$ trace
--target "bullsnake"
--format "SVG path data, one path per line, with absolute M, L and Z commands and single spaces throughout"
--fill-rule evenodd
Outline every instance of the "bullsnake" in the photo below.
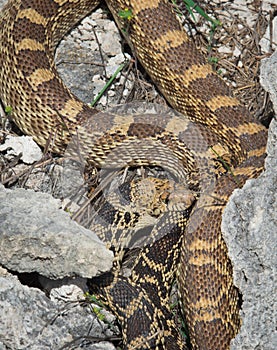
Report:
M 55 47 L 67 31 L 97 5 L 99 1 L 89 0 L 9 0 L 0 15 L 0 96 L 4 104 L 12 107 L 12 118 L 23 132 L 32 136 L 43 147 L 52 139 L 52 152 L 62 153 L 78 126 L 88 124 L 94 134 L 88 137 L 86 127 L 78 129 L 83 151 L 90 163 L 99 168 L 107 167 L 158 165 L 173 173 L 181 181 L 191 181 L 190 173 L 195 171 L 200 160 L 207 173 L 199 183 L 200 195 L 193 209 L 167 214 L 157 226 L 157 231 L 168 229 L 167 223 L 173 224 L 173 230 L 177 236 L 170 241 L 167 235 L 159 241 L 170 249 L 166 254 L 161 254 L 165 262 L 176 259 L 176 249 L 181 251 L 180 262 L 177 273 L 178 287 L 188 325 L 192 347 L 196 349 L 228 349 L 231 340 L 237 332 L 240 324 L 238 301 L 238 292 L 233 285 L 231 264 L 228 258 L 227 249 L 221 234 L 221 218 L 224 207 L 233 190 L 244 183 L 246 179 L 255 177 L 263 170 L 267 132 L 232 95 L 227 87 L 197 50 L 182 28 L 169 2 L 165 0 L 108 0 L 107 4 L 134 53 L 171 106 L 184 115 L 171 116 L 129 115 L 124 117 L 118 114 L 103 113 L 101 119 L 97 112 L 81 102 L 65 87 L 56 70 L 53 57 Z M 123 335 L 126 348 L 142 348 L 171 349 L 186 348 L 176 331 L 165 306 L 164 315 L 160 311 L 164 306 L 161 299 L 163 291 L 158 287 L 159 300 L 155 302 L 148 295 L 144 295 L 143 270 L 148 263 L 149 276 L 155 280 L 153 284 L 173 281 L 165 276 L 166 272 L 156 273 L 156 267 L 161 266 L 154 249 L 161 253 L 161 245 L 154 248 L 146 247 L 134 269 L 132 281 L 121 279 L 103 289 L 111 308 L 115 310 L 123 323 Z M 215 152 L 228 160 L 230 171 L 217 174 L 214 166 Z M 126 309 L 119 307 L 116 298 L 124 297 L 125 290 L 130 291 L 131 298 L 125 305 Z M 119 11 L 127 10 L 131 13 L 128 19 L 118 15 Z M 118 165 L 119 153 L 124 161 Z M 144 313 L 143 319 L 135 320 Z M 172 153 L 176 160 L 171 162 Z M 184 236 L 180 239 L 180 230 Z

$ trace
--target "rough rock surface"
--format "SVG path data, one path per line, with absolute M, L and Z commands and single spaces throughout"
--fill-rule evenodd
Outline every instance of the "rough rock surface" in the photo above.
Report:
M 243 323 L 239 334 L 233 341 L 231 350 L 273 350 L 277 348 L 276 316 L 276 283 L 277 261 L 276 255 L 277 209 L 277 121 L 273 120 L 270 126 L 267 150 L 268 155 L 265 165 L 265 172 L 257 179 L 248 181 L 242 189 L 235 190 L 224 212 L 222 227 L 224 235 L 234 267 L 234 277 L 235 283 L 243 293 L 243 302 L 241 314 Z M 264 61 L 262 69 L 263 80 L 266 84 L 265 88 L 273 95 L 272 100 L 276 102 L 277 80 L 271 78 L 277 70 L 276 52 L 271 58 Z
M 35 271 L 44 276 L 55 279 L 62 278 L 66 276 L 73 276 L 90 277 L 95 276 L 97 272 L 110 270 L 112 263 L 112 255 L 111 251 L 107 250 L 104 245 L 95 234 L 72 221 L 67 213 L 60 209 L 60 201 L 53 198 L 50 195 L 22 189 L 9 190 L 0 185 L 0 247 L 1 253 L 0 260 L 0 264 L 11 270 L 19 272 L 31 272 Z
M 274 109 L 277 116 L 277 51 L 275 51 L 270 58 L 266 58 L 262 60 L 261 65 L 261 69 L 260 80 L 263 87 L 268 93 L 269 91 L 270 98 L 274 106 Z
M 83 20 L 78 27 L 70 32 L 57 48 L 56 59 L 58 71 L 67 86 L 83 101 L 90 104 L 97 96 L 120 65 L 131 58 L 128 54 L 122 54 L 121 39 L 118 29 L 113 21 L 107 18 L 105 11 L 99 8 Z M 115 91 L 115 86 L 121 83 L 117 80 L 120 76 L 119 74 L 108 91 L 99 101 L 100 105 L 104 106 L 118 103 L 119 95 Z M 128 77 L 124 84 L 128 91 L 132 85 Z
M 40 160 L 42 156 L 42 152 L 39 146 L 33 141 L 32 137 L 23 135 L 23 136 L 18 137 L 8 136 L 7 137 L 4 144 L 0 146 L 0 151 L 7 151 L 7 155 L 8 155 L 12 156 L 10 157 L 17 156 L 20 154 L 22 154 L 21 158 L 24 163 L 28 164 L 32 164 L 36 161 Z
M 75 286 L 66 286 L 64 293 L 55 298 L 54 296 L 50 299 L 39 289 L 23 286 L 16 277 L 6 274 L 4 270 L 0 270 L 0 350 L 10 349 L 15 350 L 42 350 L 70 349 L 111 350 L 115 349 L 113 345 L 107 342 L 101 342 L 97 344 L 92 344 L 86 337 L 106 337 L 112 335 L 106 323 L 100 322 L 91 311 L 88 305 L 80 304 L 79 300 L 84 299 L 82 291 Z

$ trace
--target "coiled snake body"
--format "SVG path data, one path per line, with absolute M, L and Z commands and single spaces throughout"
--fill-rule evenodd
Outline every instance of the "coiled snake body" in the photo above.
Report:
M 99 168 L 105 167 L 110 156 L 109 166 L 117 166 L 116 161 L 111 155 L 116 148 L 127 151 L 120 153 L 125 165 L 159 165 L 174 172 L 179 179 L 190 181 L 189 173 L 195 171 L 199 160 L 203 161 L 203 168 L 216 180 L 211 183 L 209 174 L 199 183 L 200 195 L 193 209 L 166 214 L 155 230 L 169 230 L 171 235 L 162 237 L 157 244 L 144 249 L 135 267 L 131 279 L 115 279 L 110 286 L 103 287 L 103 292 L 110 306 L 118 315 L 123 324 L 123 335 L 126 348 L 149 349 L 177 349 L 186 347 L 175 329 L 166 306 L 168 285 L 172 280 L 172 274 L 162 267 L 175 260 L 180 249 L 180 262 L 177 273 L 179 291 L 188 325 L 192 347 L 196 349 L 228 349 L 231 340 L 237 332 L 240 324 L 239 318 L 238 293 L 232 282 L 232 268 L 221 233 L 221 218 L 224 207 L 233 190 L 244 183 L 246 179 L 255 177 L 262 171 L 265 154 L 266 131 L 230 93 L 224 82 L 214 73 L 204 57 L 199 54 L 181 27 L 170 4 L 164 0 L 108 0 L 108 5 L 120 27 L 126 29 L 124 33 L 134 53 L 173 108 L 182 113 L 184 117 L 174 117 L 141 115 L 124 117 L 106 113 L 101 120 L 96 112 L 77 99 L 64 85 L 57 73 L 53 57 L 54 49 L 61 38 L 73 25 L 95 7 L 99 1 L 89 0 L 9 0 L 0 14 L 0 96 L 4 104 L 12 107 L 12 118 L 24 133 L 31 135 L 40 145 L 45 146 L 49 139 L 54 139 L 53 151 L 62 153 L 78 126 L 88 122 L 94 132 L 90 139 L 83 129 L 79 129 L 79 136 L 83 136 L 82 146 L 90 162 Z M 214 151 L 228 161 L 231 171 L 217 174 L 212 164 L 216 157 Z M 156 301 L 144 293 L 148 283 L 159 297 Z M 119 10 L 130 10 L 130 18 L 126 19 L 118 16 Z M 163 151 L 170 150 L 164 157 L 156 150 L 158 143 Z M 174 154 L 178 162 L 170 162 L 170 153 Z M 147 140 L 146 147 L 142 146 L 142 140 Z M 128 151 L 141 148 L 143 152 Z M 184 145 L 177 140 L 186 140 Z M 179 237 L 182 230 L 184 237 Z

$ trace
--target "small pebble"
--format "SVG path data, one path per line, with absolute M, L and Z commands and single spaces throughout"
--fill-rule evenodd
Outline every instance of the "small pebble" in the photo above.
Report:
M 236 46 L 233 52 L 233 54 L 235 57 L 239 57 L 241 54 L 241 50 Z

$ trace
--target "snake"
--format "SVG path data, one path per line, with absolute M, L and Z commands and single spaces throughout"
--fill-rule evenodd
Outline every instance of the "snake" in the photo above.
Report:
M 78 22 L 98 5 L 97 0 L 8 0 L 0 14 L 0 96 L 4 105 L 11 107 L 11 118 L 24 133 L 32 136 L 41 147 L 51 146 L 51 151 L 62 155 L 77 129 L 83 151 L 90 163 L 98 168 L 132 166 L 159 166 L 166 169 L 192 190 L 195 183 L 199 194 L 195 200 L 189 200 L 189 206 L 179 210 L 165 212 L 154 230 L 159 238 L 153 243 L 146 245 L 138 257 L 131 277 L 99 276 L 101 292 L 122 323 L 123 349 L 187 349 L 186 341 L 180 336 L 169 309 L 165 304 L 172 277 L 171 267 L 177 258 L 176 273 L 178 291 L 188 328 L 191 348 L 202 350 L 229 349 L 231 340 L 238 332 L 241 323 L 239 313 L 239 292 L 234 285 L 232 267 L 221 231 L 222 214 L 228 200 L 234 189 L 243 185 L 247 179 L 257 177 L 263 169 L 267 131 L 232 94 L 231 90 L 213 69 L 185 32 L 171 3 L 165 0 L 106 0 L 107 4 L 117 24 L 135 56 L 176 113 L 172 115 L 144 113 L 122 115 L 118 113 L 100 112 L 79 100 L 64 84 L 57 71 L 54 60 L 55 49 L 62 37 Z M 114 220 L 116 213 L 108 218 Z M 86 132 L 88 124 L 91 132 Z M 127 12 L 128 16 L 119 15 Z M 179 193 L 178 187 L 174 193 Z

